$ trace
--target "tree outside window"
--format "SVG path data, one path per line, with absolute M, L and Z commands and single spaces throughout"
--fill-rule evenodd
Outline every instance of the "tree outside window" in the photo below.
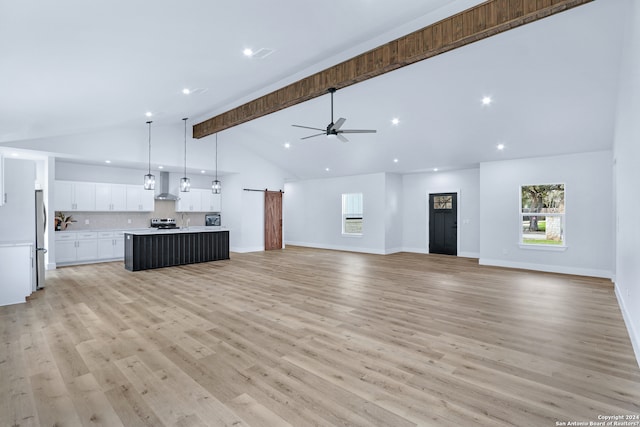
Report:
M 521 186 L 521 207 L 520 211 L 521 221 L 521 243 L 535 245 L 564 245 L 565 205 L 565 184 L 548 184 L 546 185 L 527 185 Z

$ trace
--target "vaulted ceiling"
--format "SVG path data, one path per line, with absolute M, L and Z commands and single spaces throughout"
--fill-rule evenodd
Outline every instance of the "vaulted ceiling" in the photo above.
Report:
M 183 4 L 164 0 L 151 3 L 116 1 L 96 4 L 75 0 L 51 2 L 0 0 L 0 144 L 29 147 L 29 139 L 144 126 L 145 112 L 153 112 L 154 123 L 182 126 L 180 118 L 206 119 L 479 3 L 471 0 L 408 0 L 400 2 L 377 2 L 366 0 L 310 2 L 303 7 L 293 0 L 272 3 L 253 0 L 231 2 L 221 7 L 203 0 Z M 221 141 L 242 145 L 286 170 L 289 180 L 377 172 L 399 172 L 468 167 L 485 161 L 607 149 L 611 147 L 624 19 L 624 0 L 598 0 L 340 90 L 335 94 L 335 117 L 346 117 L 344 128 L 377 128 L 377 134 L 348 135 L 348 144 L 322 136 L 301 141 L 310 133 L 291 124 L 323 128 L 330 122 L 329 96 L 322 96 L 220 132 Z M 246 47 L 258 52 L 251 58 L 242 55 Z M 481 105 L 484 96 L 492 96 L 492 105 Z M 182 93 L 184 87 L 193 90 L 189 96 Z

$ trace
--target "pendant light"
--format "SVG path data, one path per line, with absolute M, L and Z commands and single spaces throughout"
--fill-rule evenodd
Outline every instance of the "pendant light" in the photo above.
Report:
M 187 122 L 188 118 L 183 118 L 184 124 L 184 177 L 180 179 L 180 192 L 190 192 L 190 180 L 187 176 L 186 171 L 186 155 L 187 151 L 186 146 Z
M 151 125 L 152 121 L 147 121 L 148 126 L 149 130 L 149 145 L 148 154 L 149 158 L 148 169 L 148 173 L 144 177 L 144 190 L 155 190 L 155 176 L 151 174 L 150 168 L 151 162 Z
M 215 153 L 215 179 L 212 183 L 212 193 L 215 194 L 220 194 L 221 192 L 221 183 L 218 179 L 217 175 L 218 167 L 218 145 L 217 134 L 216 132 Z

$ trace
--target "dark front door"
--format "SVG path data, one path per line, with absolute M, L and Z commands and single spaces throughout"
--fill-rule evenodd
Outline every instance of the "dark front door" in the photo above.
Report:
M 445 254 L 450 255 L 457 255 L 457 193 L 439 193 L 429 195 L 429 253 Z

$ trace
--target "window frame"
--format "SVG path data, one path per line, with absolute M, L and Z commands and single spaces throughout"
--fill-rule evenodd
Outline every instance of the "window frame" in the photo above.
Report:
M 565 182 L 553 182 L 551 183 L 523 184 L 518 187 L 518 199 L 519 203 L 518 212 L 518 244 L 521 249 L 526 249 L 548 251 L 563 251 L 567 249 L 566 224 L 567 187 Z M 523 202 L 522 193 L 524 187 L 542 186 L 545 185 L 561 185 L 563 189 L 564 208 L 562 212 L 525 212 L 523 208 Z M 523 226 L 524 218 L 528 216 L 535 216 L 554 217 L 559 217 L 561 220 L 561 235 L 562 239 L 560 244 L 538 243 L 526 243 L 524 240 L 524 231 Z
M 349 237 L 360 237 L 363 235 L 364 227 L 364 200 L 362 192 L 353 192 L 351 193 L 343 193 L 341 198 L 342 202 L 341 217 L 341 232 L 342 236 Z M 360 212 L 347 212 L 348 197 L 359 195 Z M 347 219 L 360 219 L 360 232 L 351 232 L 347 231 Z

